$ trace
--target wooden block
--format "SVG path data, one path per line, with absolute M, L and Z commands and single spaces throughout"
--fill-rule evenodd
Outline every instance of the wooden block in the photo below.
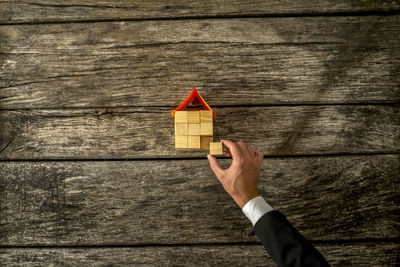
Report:
M 176 111 L 175 114 L 175 124 L 179 124 L 178 123 L 182 124 L 187 123 L 188 120 L 187 119 L 188 116 L 187 115 L 188 112 L 186 111 Z
M 211 136 L 201 136 L 200 139 L 200 149 L 207 150 L 209 150 L 210 146 L 210 143 L 213 141 L 213 137 Z
M 209 122 L 205 123 L 201 123 L 200 126 L 200 135 L 203 136 L 213 136 L 213 122 L 209 123 Z
M 223 142 L 211 142 L 210 145 L 210 155 L 221 155 L 223 154 L 222 143 Z
M 200 123 L 200 111 L 187 111 L 187 122 L 190 124 Z
M 201 110 L 200 113 L 200 121 L 201 123 L 206 122 L 213 122 L 213 115 L 212 111 L 208 110 Z
M 200 141 L 200 136 L 198 135 L 196 136 L 188 136 L 188 148 L 193 149 L 200 149 L 201 146 Z
M 188 136 L 177 136 L 176 134 L 175 139 L 175 148 L 178 149 L 184 149 L 188 148 Z
M 175 124 L 175 135 L 180 136 L 184 136 L 188 135 L 188 124 L 184 124 L 180 123 L 179 124 Z
M 197 123 L 193 124 L 188 124 L 188 135 L 193 136 L 191 135 L 196 135 L 200 136 L 200 123 Z

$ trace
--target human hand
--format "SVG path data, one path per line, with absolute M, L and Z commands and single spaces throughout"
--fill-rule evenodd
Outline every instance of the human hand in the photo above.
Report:
M 247 146 L 242 142 L 235 143 L 227 140 L 222 140 L 223 145 L 227 146 L 226 156 L 232 156 L 232 165 L 227 169 L 223 169 L 218 161 L 214 156 L 207 155 L 211 168 L 223 186 L 225 190 L 235 201 L 241 209 L 251 199 L 259 195 L 258 192 L 257 187 L 263 159 L 263 152 L 252 150 L 251 146 Z

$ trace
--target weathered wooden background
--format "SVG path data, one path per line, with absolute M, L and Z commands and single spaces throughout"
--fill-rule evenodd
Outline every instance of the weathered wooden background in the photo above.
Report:
M 255 0 L 195 1 L 83 1 L 77 0 L 59 1 L 31 0 L 27 1 L 0 1 L 0 266 L 93 265 L 275 266 L 255 237 L 250 235 L 251 224 L 221 187 L 209 168 L 204 152 L 176 152 L 173 145 L 173 123 L 169 111 L 179 104 L 195 85 L 217 113 L 215 132 L 217 139 L 244 140 L 266 154 L 260 184 L 260 191 L 274 207 L 285 213 L 297 228 L 318 247 L 333 266 L 395 266 L 400 264 L 399 226 L 400 118 L 400 1 L 386 0 L 259 1 Z

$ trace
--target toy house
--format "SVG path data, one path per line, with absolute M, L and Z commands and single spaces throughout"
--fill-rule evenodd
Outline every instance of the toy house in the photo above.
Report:
M 195 149 L 208 150 L 210 147 L 210 143 L 213 142 L 213 122 L 216 118 L 216 114 L 200 95 L 195 87 L 186 100 L 182 102 L 182 104 L 172 111 L 172 116 L 175 120 L 175 149 Z

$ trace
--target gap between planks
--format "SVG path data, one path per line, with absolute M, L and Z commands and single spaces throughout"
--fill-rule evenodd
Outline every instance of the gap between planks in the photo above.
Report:
M 400 105 L 400 101 L 383 100 L 378 102 L 376 101 L 351 102 L 339 103 L 313 103 L 309 102 L 299 103 L 287 103 L 265 104 L 237 105 L 213 105 L 213 108 L 242 108 L 249 107 L 247 108 L 266 107 L 294 107 L 317 106 L 393 106 Z M 27 108 L 6 108 L 2 109 L 0 105 L 0 112 L 5 111 L 24 111 L 47 110 L 72 110 L 95 109 L 110 109 L 137 108 L 162 108 L 174 110 L 177 106 L 165 106 L 161 105 L 143 106 L 138 105 L 134 106 L 130 106 L 92 106 L 72 107 L 49 107 Z
M 211 242 L 209 243 L 163 243 L 123 244 L 115 244 L 93 245 L 10 245 L 0 245 L 0 249 L 16 248 L 19 249 L 44 248 L 106 248 L 112 248 L 135 247 L 185 247 L 189 246 L 194 247 L 219 246 L 258 246 L 262 245 L 261 242 L 225 242 L 221 243 Z M 333 245 L 336 244 L 338 245 L 345 244 L 378 243 L 382 244 L 386 243 L 391 244 L 396 244 L 400 243 L 398 239 L 394 238 L 373 238 L 369 239 L 365 239 L 343 240 L 308 240 L 314 244 L 329 244 Z
M 105 161 L 164 161 L 185 161 L 189 160 L 193 161 L 206 159 L 206 156 L 202 157 L 162 157 L 134 158 L 96 158 L 98 159 L 88 158 L 60 159 L 55 158 L 51 159 L 0 159 L 0 162 L 71 162 L 86 161 L 90 162 Z M 354 153 L 337 153 L 315 154 L 277 155 L 264 155 L 264 158 L 278 159 L 291 158 L 303 158 L 326 157 L 348 157 L 369 156 L 392 155 L 399 155 L 400 151 L 395 151 L 393 152 L 376 152 Z M 225 158 L 227 157 L 221 156 L 215 156 L 218 158 Z
M 216 19 L 214 20 L 223 19 L 234 19 L 257 18 L 279 18 L 302 17 L 334 17 L 357 16 L 385 16 L 398 15 L 400 14 L 400 10 L 389 10 L 387 11 L 366 11 L 332 12 L 290 13 L 286 13 L 272 14 L 266 13 L 243 15 L 227 15 L 205 16 L 192 16 L 170 17 L 139 18 L 131 18 L 109 19 L 92 19 L 78 20 L 48 21 L 26 22 L 14 22 L 8 23 L 2 22 L 0 25 L 31 25 L 54 24 L 88 23 L 111 22 L 118 22 L 141 21 L 166 21 L 173 20 L 177 21 L 182 20 L 195 20 Z

